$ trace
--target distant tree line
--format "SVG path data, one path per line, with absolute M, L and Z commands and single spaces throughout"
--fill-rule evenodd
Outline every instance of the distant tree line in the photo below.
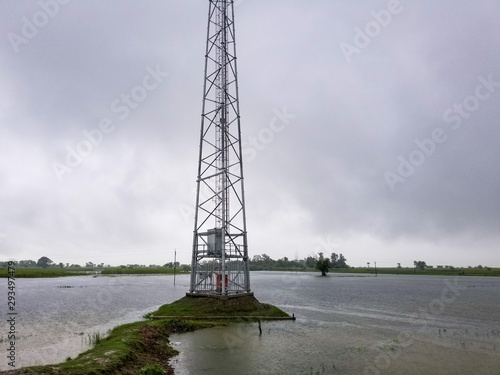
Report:
M 37 260 L 39 261 L 31 260 L 21 260 L 16 262 L 16 266 L 19 268 L 36 268 L 51 269 L 76 268 L 108 268 L 112 267 L 103 263 L 86 262 L 83 267 L 79 264 L 61 263 L 56 263 L 46 256 L 43 256 Z M 185 271 L 190 269 L 190 265 L 182 265 L 178 262 L 169 262 L 163 265 L 158 265 L 152 264 L 148 266 L 144 265 L 136 264 L 121 265 L 117 268 L 174 268 L 174 266 L 181 271 Z M 9 261 L 0 261 L 0 268 L 7 267 Z
M 311 270 L 320 270 L 324 276 L 331 269 L 346 269 L 351 268 L 347 263 L 347 259 L 341 254 L 332 253 L 329 257 L 320 252 L 306 257 L 302 259 L 291 259 L 285 257 L 275 260 L 266 254 L 256 255 L 249 259 L 249 267 L 251 271 L 268 270 L 295 270 L 300 271 Z M 37 260 L 21 260 L 16 262 L 18 268 L 41 268 L 46 269 L 81 268 L 109 268 L 112 266 L 102 263 L 86 262 L 83 267 L 79 264 L 61 263 L 54 262 L 46 256 L 43 256 Z M 147 266 L 143 264 L 133 264 L 121 265 L 115 268 L 172 268 L 176 268 L 180 271 L 188 272 L 191 265 L 169 262 L 162 265 L 152 264 Z M 434 266 L 428 264 L 424 261 L 414 261 L 414 266 L 415 272 L 434 268 Z M 445 265 L 437 265 L 436 269 L 448 269 L 455 270 L 455 266 Z M 470 268 L 490 270 L 493 268 L 480 265 L 473 267 L 469 266 L 464 268 Z M 9 261 L 0 261 L 0 268 L 6 268 Z M 402 268 L 401 263 L 396 263 L 398 270 Z M 370 268 L 370 262 L 367 262 L 367 267 Z
M 323 272 L 322 269 L 326 270 L 325 273 L 332 268 L 349 268 L 346 258 L 341 254 L 332 253 L 330 257 L 324 257 L 323 252 L 316 255 L 308 256 L 302 259 L 298 259 L 290 260 L 287 256 L 277 260 L 272 259 L 269 255 L 265 254 L 252 256 L 254 257 L 249 260 L 249 267 L 251 271 L 268 270 L 312 270 L 317 269 Z
M 428 267 L 425 261 L 414 261 L 414 265 L 415 269 L 424 270 Z
M 82 266 L 78 264 L 62 263 L 63 262 L 57 263 L 53 262 L 51 259 L 45 256 L 43 256 L 37 260 L 39 261 L 29 260 L 21 260 L 16 262 L 17 268 L 35 268 L 52 269 L 61 268 L 59 269 L 68 268 L 82 268 Z M 91 262 L 87 262 L 85 267 L 90 268 L 100 267 L 104 267 L 104 262 L 98 265 Z M 5 267 L 7 264 L 6 260 L 5 262 L 0 261 L 0 267 Z

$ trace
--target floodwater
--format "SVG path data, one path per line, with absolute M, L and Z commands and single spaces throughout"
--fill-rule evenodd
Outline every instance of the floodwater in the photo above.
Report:
M 181 354 L 173 361 L 177 374 L 414 374 L 500 374 L 500 278 L 389 275 L 369 276 L 357 275 L 332 275 L 323 278 L 315 274 L 284 273 L 253 273 L 253 288 L 260 301 L 269 301 L 297 317 L 297 321 L 263 323 L 261 335 L 256 324 L 240 324 L 229 327 L 209 329 L 170 337 Z
M 270 272 L 252 272 L 251 276 L 252 288 L 259 301 L 272 303 L 297 317 L 297 321 L 262 322 L 262 335 L 256 323 L 242 323 L 171 336 L 173 344 L 181 353 L 172 363 L 178 375 L 219 374 L 500 374 L 500 278 L 391 275 L 333 275 L 321 277 L 314 273 Z M 17 343 L 18 366 L 59 362 L 76 355 L 87 348 L 86 339 L 90 333 L 106 332 L 116 325 L 139 320 L 142 315 L 183 296 L 188 288 L 188 275 L 180 275 L 174 288 L 172 276 L 75 277 L 52 279 L 19 279 L 17 285 L 18 320 L 16 329 L 20 338 Z M 7 369 L 6 360 L 0 359 L 0 369 Z M 2 316 L 6 316 L 5 306 L 1 306 Z
M 155 310 L 160 306 L 182 297 L 188 287 L 188 275 L 178 275 L 176 279 L 177 286 L 173 286 L 173 276 L 77 276 L 58 278 L 34 279 L 16 279 L 16 339 L 16 367 L 57 363 L 64 361 L 69 357 L 73 358 L 89 348 L 89 335 L 97 333 L 105 334 L 116 326 L 141 320 L 144 314 Z M 3 354 L 7 352 L 7 330 L 3 329 L 0 333 L 0 347 Z M 0 358 L 0 370 L 8 369 L 7 361 L 3 355 Z M 0 316 L 6 317 L 7 302 L 0 304 Z

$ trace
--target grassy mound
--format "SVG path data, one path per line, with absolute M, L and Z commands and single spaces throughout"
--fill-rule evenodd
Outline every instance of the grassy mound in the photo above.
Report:
M 235 321 L 242 316 L 252 316 L 278 318 L 290 317 L 289 315 L 276 307 L 268 304 L 261 303 L 252 296 L 247 296 L 223 300 L 212 298 L 197 298 L 187 296 L 170 304 L 164 305 L 157 311 L 148 315 L 161 316 L 170 316 L 175 318 L 150 321 L 143 321 L 124 325 L 114 328 L 107 338 L 96 340 L 95 347 L 81 354 L 76 358 L 57 365 L 37 366 L 4 372 L 10 375 L 27 374 L 69 375 L 104 374 L 174 374 L 168 363 L 169 359 L 179 353 L 170 346 L 169 337 L 170 333 L 181 333 L 225 324 L 229 321 Z M 200 317 L 228 317 L 223 321 L 191 321 L 185 316 Z
M 91 349 L 81 354 L 76 358 L 57 365 L 37 366 L 4 372 L 10 375 L 27 374 L 74 375 L 99 374 L 140 374 L 142 369 L 160 367 L 164 374 L 174 374 L 168 363 L 169 359 L 178 354 L 169 344 L 169 334 L 193 331 L 197 329 L 211 327 L 216 324 L 201 322 L 188 322 L 180 320 L 162 320 L 153 322 L 144 321 L 124 325 L 114 328 L 109 336 L 101 340 Z
M 161 317 L 162 316 L 174 317 L 199 317 L 203 316 L 212 317 L 217 317 L 224 316 L 230 318 L 234 317 L 249 316 L 274 317 L 278 318 L 285 317 L 290 317 L 287 313 L 272 305 L 259 302 L 254 296 L 246 296 L 224 300 L 220 300 L 215 298 L 203 298 L 186 296 L 170 304 L 163 305 L 155 312 L 149 315 Z

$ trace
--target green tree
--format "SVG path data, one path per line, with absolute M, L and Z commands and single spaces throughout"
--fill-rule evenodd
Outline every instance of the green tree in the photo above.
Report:
M 331 268 L 349 268 L 349 267 L 346 262 L 347 261 L 345 257 L 344 257 L 342 253 L 340 254 L 332 253 L 331 256 Z
M 316 259 L 314 257 L 310 256 L 308 256 L 305 260 L 305 264 L 307 268 L 315 268 L 316 266 Z
M 37 262 L 33 260 L 20 260 L 18 264 L 19 267 L 35 267 L 37 266 Z
M 272 261 L 272 258 L 268 255 L 264 253 L 264 254 L 261 255 L 262 261 L 267 262 Z
M 427 265 L 425 261 L 414 261 L 414 263 L 415 269 L 424 270 L 426 269 Z
M 53 261 L 47 257 L 46 256 L 42 256 L 37 262 L 37 266 L 39 267 L 46 268 L 54 263 L 53 262 Z
M 331 256 L 331 267 L 333 268 L 337 268 L 337 262 L 339 257 L 338 254 L 334 253 L 332 253 Z
M 322 276 L 326 276 L 331 266 L 330 261 L 330 259 L 324 257 L 322 252 L 321 251 L 318 255 L 318 259 L 316 261 L 316 267 L 322 274 Z
M 347 268 L 349 267 L 346 262 L 348 260 L 343 256 L 342 252 L 339 256 L 338 259 L 336 263 L 336 268 Z

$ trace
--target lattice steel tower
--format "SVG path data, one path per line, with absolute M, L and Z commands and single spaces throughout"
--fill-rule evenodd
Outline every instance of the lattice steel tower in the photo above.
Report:
M 205 78 L 204 83 L 195 215 L 190 293 L 194 295 L 221 295 L 250 293 L 250 285 L 248 263 L 247 234 L 245 209 L 241 136 L 237 73 L 233 0 L 209 0 L 208 26 L 205 61 Z

